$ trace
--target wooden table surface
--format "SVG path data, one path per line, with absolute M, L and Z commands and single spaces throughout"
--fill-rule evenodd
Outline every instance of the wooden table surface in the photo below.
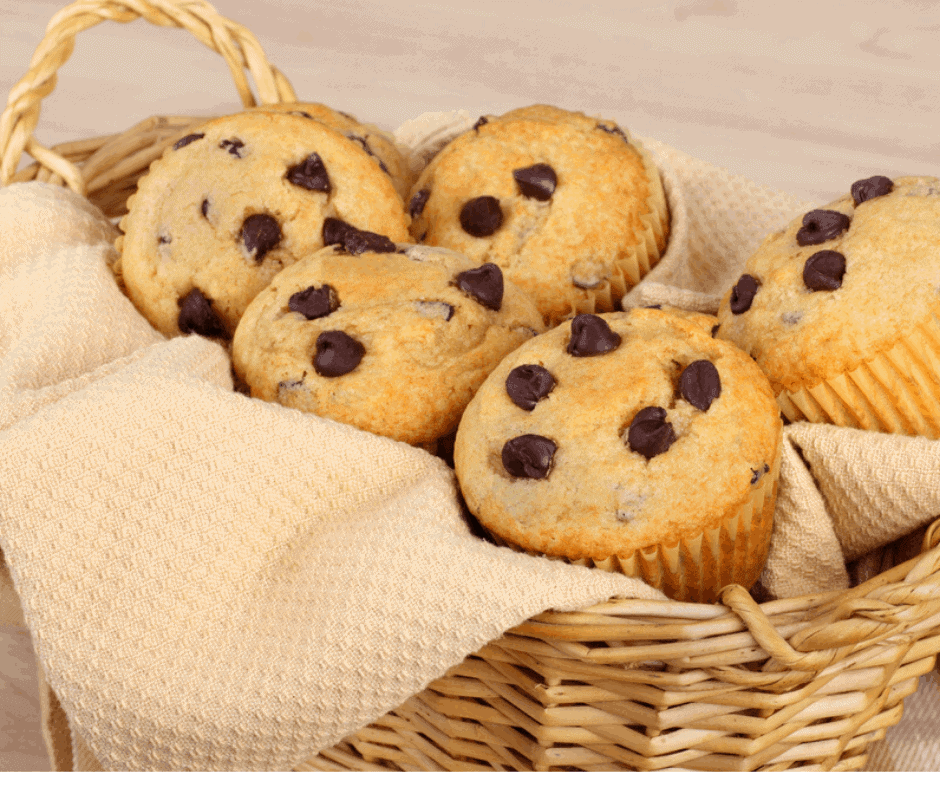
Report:
M 861 1 L 799 0 L 783 3 L 712 0 L 588 2 L 565 0 L 480 0 L 459 3 L 392 0 L 333 0 L 323 3 L 294 0 L 217 0 L 214 7 L 255 33 L 270 60 L 290 79 L 300 99 L 323 102 L 390 130 L 428 110 L 465 109 L 474 114 L 498 113 L 537 101 L 613 118 L 640 136 L 654 138 L 758 182 L 822 204 L 845 192 L 854 180 L 872 175 L 940 174 L 937 87 L 940 83 L 940 4 L 925 0 Z M 213 115 L 240 109 L 239 98 L 223 60 L 183 30 L 157 27 L 140 20 L 128 24 L 104 23 L 79 34 L 72 57 L 59 72 L 56 90 L 44 100 L 36 137 L 46 145 L 121 131 L 154 114 Z M 29 635 L 23 627 L 0 620 L 0 770 L 47 769 L 41 737 Z M 59 0 L 0 0 L 0 94 L 4 95 L 22 77 L 51 17 L 65 4 Z

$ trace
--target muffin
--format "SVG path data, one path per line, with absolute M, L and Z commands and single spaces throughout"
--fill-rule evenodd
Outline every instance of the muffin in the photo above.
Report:
M 615 310 L 623 296 L 658 262 L 666 247 L 669 231 L 669 215 L 662 183 L 655 165 L 636 140 L 614 122 L 537 104 L 496 117 L 482 116 L 473 128 L 447 144 L 423 170 L 412 190 L 408 206 L 413 237 L 423 243 L 457 249 L 479 264 L 489 261 L 500 266 L 506 276 L 532 297 L 547 323 L 553 326 L 573 314 Z
M 455 447 L 455 471 L 469 510 L 497 542 L 526 552 L 639 577 L 676 600 L 710 602 L 729 582 L 751 587 L 766 561 L 777 489 L 782 423 L 770 386 L 757 366 L 741 349 L 711 336 L 713 320 L 689 319 L 680 311 L 645 308 L 605 316 L 583 314 L 523 344 L 500 363 L 472 399 L 459 425 Z
M 768 236 L 746 264 L 744 274 L 720 302 L 718 337 L 734 342 L 750 354 L 768 377 L 783 414 L 791 421 L 807 421 L 892 433 L 940 438 L 940 179 L 929 177 L 872 177 L 853 183 L 849 194 L 793 220 L 784 230 Z
M 361 146 L 366 153 L 376 159 L 380 167 L 389 177 L 403 200 L 408 198 L 412 181 L 411 174 L 405 157 L 399 149 L 391 135 L 372 124 L 361 122 L 351 115 L 319 103 L 300 102 L 277 104 L 266 104 L 246 111 L 285 112 L 320 122 L 338 131 L 351 140 Z
M 400 245 L 369 240 L 326 248 L 285 269 L 252 301 L 237 329 L 232 344 L 233 368 L 255 397 L 350 424 L 361 429 L 433 450 L 435 441 L 456 431 L 460 415 L 488 374 L 505 355 L 544 329 L 541 317 L 528 297 L 504 278 L 496 265 L 477 266 L 458 252 L 415 245 Z
M 155 161 L 129 201 L 129 212 L 121 221 L 120 261 L 114 273 L 139 311 L 166 336 L 195 333 L 224 340 L 230 339 L 246 307 L 276 274 L 307 254 L 336 242 L 346 227 L 382 235 L 395 242 L 410 241 L 402 200 L 375 158 L 340 132 L 317 121 L 283 112 L 250 111 L 212 120 L 191 130 Z

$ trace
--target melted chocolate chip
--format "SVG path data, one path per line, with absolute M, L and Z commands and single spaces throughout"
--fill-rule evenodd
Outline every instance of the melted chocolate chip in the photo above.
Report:
M 648 460 L 657 455 L 664 453 L 676 441 L 676 436 L 671 424 L 665 421 L 667 412 L 661 407 L 650 406 L 642 409 L 637 413 L 632 421 L 628 431 L 628 444 L 632 450 L 642 455 Z
M 554 455 L 557 449 L 556 444 L 551 440 L 542 436 L 531 434 L 525 434 L 507 441 L 502 450 L 502 463 L 507 472 L 517 478 L 546 479 L 552 468 Z
M 290 311 L 299 313 L 309 320 L 323 317 L 335 311 L 340 305 L 338 295 L 332 286 L 325 284 L 318 288 L 313 286 L 291 295 L 288 301 L 288 307 Z
M 823 250 L 810 256 L 805 263 L 803 273 L 803 281 L 808 288 L 813 291 L 832 291 L 840 288 L 846 269 L 846 258 L 839 252 L 832 250 Z
M 551 198 L 557 185 L 557 176 L 552 167 L 543 163 L 538 163 L 529 167 L 513 170 L 513 176 L 522 194 L 526 197 L 535 199 L 539 201 L 546 201 Z
M 349 373 L 357 367 L 365 354 L 365 347 L 355 339 L 344 332 L 335 330 L 321 333 L 318 337 L 316 343 L 316 351 L 313 361 L 314 367 L 317 373 L 325 377 L 338 377 Z
M 730 309 L 733 314 L 741 314 L 749 310 L 760 284 L 758 280 L 748 274 L 744 274 L 733 287 L 730 302 Z
M 512 370 L 507 377 L 505 384 L 506 391 L 513 403 L 523 410 L 532 411 L 540 400 L 546 397 L 554 388 L 556 384 L 556 380 L 548 370 L 541 366 L 529 364 L 517 367 Z
M 609 125 L 605 124 L 598 124 L 596 128 L 610 134 L 615 134 L 621 137 L 626 142 L 628 142 L 625 132 L 616 124 Z
M 721 393 L 721 386 L 719 374 L 713 363 L 701 358 L 686 367 L 680 378 L 680 391 L 683 398 L 690 404 L 702 411 L 707 411 L 712 403 Z
M 307 190 L 327 193 L 331 192 L 331 183 L 325 166 L 320 156 L 316 153 L 311 153 L 303 162 L 290 166 L 285 173 L 286 179 L 291 183 Z
M 570 340 L 565 350 L 574 357 L 587 357 L 605 354 L 617 348 L 621 343 L 621 338 L 616 332 L 612 331 L 606 321 L 597 315 L 589 314 L 579 314 L 572 320 Z
M 409 203 L 409 215 L 413 218 L 421 215 L 428 200 L 430 195 L 430 190 L 426 189 L 421 189 L 412 196 Z
M 819 209 L 810 211 L 803 216 L 801 229 L 796 234 L 797 243 L 801 246 L 818 244 L 837 237 L 847 230 L 850 224 L 850 218 L 846 215 L 839 212 L 830 210 Z
M 243 148 L 246 143 L 236 138 L 231 139 L 227 139 L 220 142 L 219 147 L 225 149 L 230 154 L 238 158 L 242 158 L 241 153 L 241 148 Z
M 501 269 L 493 263 L 487 263 L 482 266 L 459 273 L 456 278 L 456 283 L 458 287 L 479 303 L 491 310 L 498 311 L 501 307 L 504 290 L 504 281 Z
M 341 250 L 353 255 L 359 255 L 365 252 L 386 253 L 393 253 L 397 251 L 397 246 L 386 236 L 356 228 L 350 224 L 334 217 L 329 217 L 324 221 L 323 230 L 323 240 L 325 246 L 339 245 Z
M 206 197 L 203 201 L 201 205 L 201 213 L 203 217 L 207 218 L 209 206 L 209 201 Z
M 465 203 L 460 212 L 460 223 L 465 232 L 475 237 L 486 237 L 491 235 L 499 229 L 503 222 L 503 212 L 497 198 L 487 195 L 472 199 Z
M 396 245 L 387 236 L 363 230 L 356 230 L 353 232 L 349 232 L 345 235 L 343 244 L 347 253 L 357 256 L 365 252 L 382 253 L 394 253 L 397 249 Z
M 485 125 L 490 121 L 484 116 L 480 116 L 476 122 L 473 126 L 473 130 L 478 132 L 481 126 Z
M 211 305 L 211 301 L 198 289 L 194 288 L 186 296 L 179 299 L 178 304 L 180 308 L 177 324 L 180 331 L 184 334 L 196 334 L 208 337 L 216 337 L 225 338 L 227 334 L 222 321 Z
M 761 469 L 752 469 L 751 484 L 756 484 L 758 480 L 770 471 L 770 467 L 766 462 Z
M 892 191 L 894 185 L 892 180 L 884 176 L 876 175 L 853 183 L 850 190 L 856 207 L 860 204 L 868 200 L 888 194 Z
M 255 214 L 246 218 L 241 229 L 241 237 L 247 251 L 254 256 L 255 262 L 261 262 L 267 253 L 277 246 L 282 238 L 280 226 L 275 218 L 267 214 Z
M 204 138 L 205 134 L 203 133 L 195 133 L 184 136 L 173 145 L 173 150 L 177 150 L 198 140 Z

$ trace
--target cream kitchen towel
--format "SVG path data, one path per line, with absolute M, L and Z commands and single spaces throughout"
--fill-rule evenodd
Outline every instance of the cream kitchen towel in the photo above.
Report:
M 165 341 L 121 297 L 107 268 L 113 229 L 83 201 L 57 187 L 30 183 L 0 190 L 0 540 L 43 671 L 87 757 L 109 769 L 286 769 L 383 714 L 512 625 L 546 608 L 576 608 L 613 595 L 656 598 L 658 594 L 636 580 L 520 555 L 474 538 L 462 517 L 452 473 L 443 463 L 418 449 L 233 393 L 227 356 L 220 347 L 198 336 Z M 847 585 L 843 546 L 856 550 L 899 536 L 940 512 L 932 448 L 898 438 L 793 424 L 787 434 L 774 539 L 763 585 L 779 597 Z M 761 238 L 807 206 L 785 195 L 764 190 L 653 141 L 644 141 L 664 166 L 670 201 L 684 211 L 666 258 L 630 297 L 710 311 Z M 459 114 L 403 127 L 398 138 L 421 159 L 422 138 L 439 142 L 473 120 Z M 866 473 L 880 471 L 878 489 L 868 489 Z

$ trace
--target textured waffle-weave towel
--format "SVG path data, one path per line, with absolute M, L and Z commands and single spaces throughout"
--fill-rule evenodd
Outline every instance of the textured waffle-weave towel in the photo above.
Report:
M 114 229 L 84 201 L 57 187 L 31 183 L 0 191 L 0 541 L 44 673 L 71 725 L 76 765 L 123 769 L 286 769 L 375 719 L 514 624 L 546 608 L 575 608 L 613 596 L 660 597 L 638 581 L 520 555 L 474 538 L 461 517 L 452 474 L 442 463 L 418 449 L 233 393 L 225 352 L 203 338 L 162 339 L 120 294 L 107 269 Z M 861 554 L 940 514 L 934 442 L 794 424 L 787 433 L 774 540 L 762 584 L 776 596 L 846 587 L 845 552 Z M 666 259 L 627 300 L 632 303 L 667 303 L 709 312 L 761 238 L 805 207 L 800 201 L 756 186 L 652 141 L 646 143 L 668 170 L 670 196 L 684 198 L 685 215 Z M 459 116 L 422 118 L 400 130 L 400 141 L 421 155 L 470 120 Z

